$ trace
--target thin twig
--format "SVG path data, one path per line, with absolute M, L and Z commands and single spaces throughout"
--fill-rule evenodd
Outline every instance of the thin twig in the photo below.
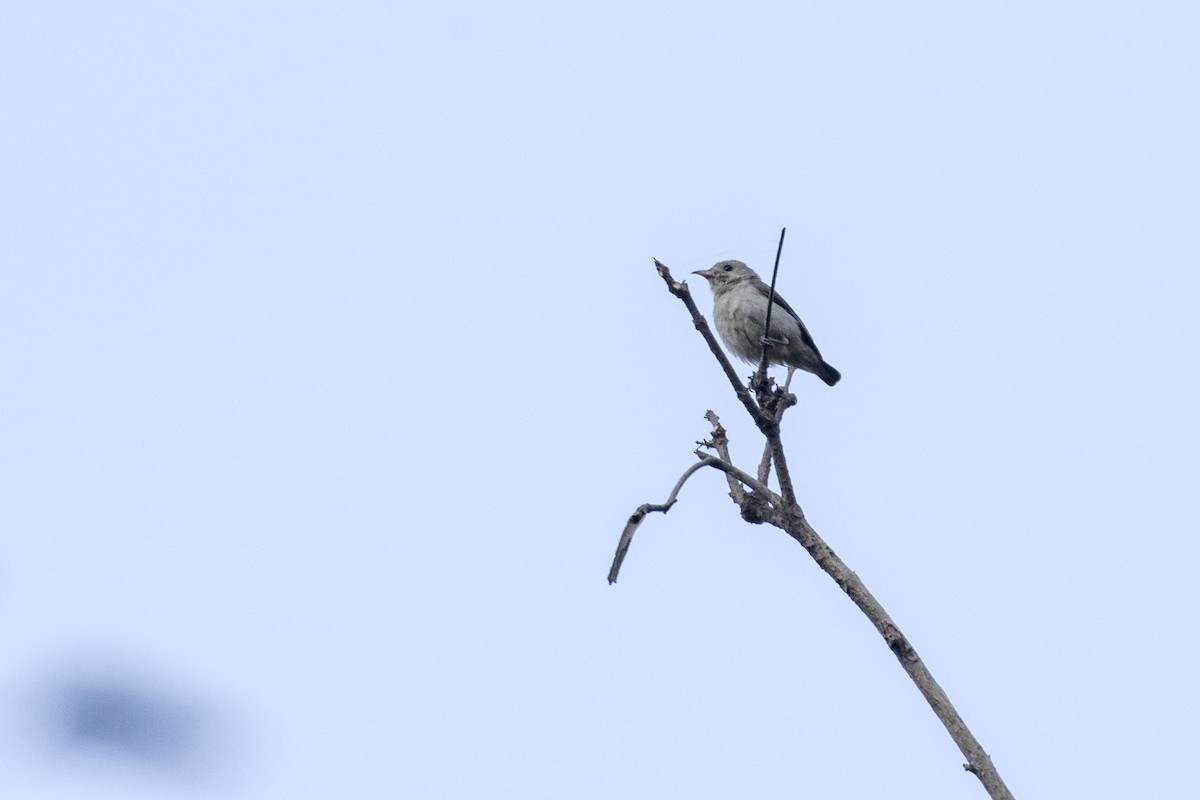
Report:
M 677 500 L 677 495 L 688 478 L 706 464 L 703 460 L 688 467 L 680 477 L 665 502 L 661 504 L 643 504 L 630 516 L 622 533 L 608 577 L 610 585 L 616 582 L 619 571 L 630 545 L 635 532 L 647 514 L 654 512 L 667 513 Z
M 777 477 L 784 503 L 790 505 L 797 505 L 797 500 L 783 448 L 778 425 L 774 425 L 763 431 L 768 441 L 776 471 Z
M 610 585 L 616 582 L 622 564 L 625 558 L 635 532 L 647 515 L 654 512 L 667 513 L 676 502 L 679 491 L 690 476 L 702 467 L 709 466 L 724 472 L 730 479 L 734 479 L 751 488 L 773 505 L 779 505 L 781 498 L 752 477 L 723 459 L 704 452 L 698 449 L 695 453 L 699 460 L 688 468 L 680 477 L 665 502 L 660 504 L 645 503 L 638 507 L 628 520 L 621 536 L 608 577 Z
M 765 444 L 763 455 L 758 468 L 758 479 L 765 484 L 769 482 L 771 463 L 771 447 L 769 442 Z
M 752 383 L 757 384 L 765 379 L 768 363 L 768 353 L 771 339 L 770 334 L 770 324 L 774 302 L 776 282 L 783 243 L 786 232 L 786 226 L 781 231 L 772 276 L 769 293 L 763 337 L 763 349 L 760 364 L 753 378 Z
M 713 431 L 712 438 L 701 443 L 702 445 L 714 449 L 725 462 L 732 463 L 727 434 L 715 412 L 709 409 L 703 417 L 712 425 Z M 726 477 L 730 490 L 730 497 L 740 506 L 744 498 L 744 490 L 741 483 L 726 472 Z M 766 483 L 768 482 L 760 478 L 761 482 Z
M 766 486 L 748 474 L 722 459 L 707 453 L 697 450 L 696 455 L 700 458 L 703 465 L 711 466 L 724 472 L 728 475 L 734 477 L 740 482 L 753 489 L 774 505 L 779 505 L 782 499 Z

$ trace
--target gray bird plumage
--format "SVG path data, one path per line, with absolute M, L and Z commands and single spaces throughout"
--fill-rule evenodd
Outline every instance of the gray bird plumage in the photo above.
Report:
M 728 349 L 744 361 L 757 364 L 761 359 L 768 301 L 770 289 L 751 268 L 739 260 L 717 262 L 711 269 L 693 272 L 707 279 L 714 296 L 714 319 L 717 330 Z M 811 336 L 793 309 L 776 292 L 772 306 L 769 337 L 773 341 L 768 350 L 768 359 L 770 364 L 783 364 L 815 374 L 828 385 L 833 386 L 841 377 L 837 370 L 824 361 Z

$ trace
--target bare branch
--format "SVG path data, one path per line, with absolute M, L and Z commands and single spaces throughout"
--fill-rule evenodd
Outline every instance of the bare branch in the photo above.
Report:
M 820 566 L 853 601 L 874 625 L 967 759 L 964 768 L 978 777 L 993 800 L 1012 800 L 1012 796 L 993 765 L 990 757 L 969 729 L 912 645 L 876 599 L 857 576 L 814 530 L 801 513 L 788 507 L 768 509 L 765 521 L 784 530 L 803 546 Z
M 775 505 L 780 503 L 781 498 L 766 486 L 748 474 L 729 463 L 710 454 L 697 450 L 696 455 L 701 459 L 701 463 L 718 469 L 749 487 Z
M 777 476 L 784 502 L 789 505 L 797 505 L 797 501 L 789 470 L 780 437 L 778 425 L 774 425 L 768 430 L 763 431 L 768 440 L 776 470 Z
M 682 474 L 665 502 L 661 504 L 643 504 L 630 516 L 622 533 L 608 577 L 610 585 L 616 582 L 619 571 L 630 545 L 635 532 L 647 514 L 654 512 L 667 513 L 677 500 L 677 496 L 682 487 L 690 476 L 704 466 L 706 462 L 700 461 L 692 465 Z
M 688 478 L 702 467 L 709 466 L 724 472 L 731 480 L 735 479 L 755 490 L 770 503 L 779 504 L 780 497 L 749 475 L 720 458 L 698 450 L 695 453 L 700 460 L 693 464 L 682 474 L 665 502 L 661 504 L 643 504 L 630 516 L 622 533 L 608 577 L 610 585 L 616 582 L 620 569 L 630 545 L 634 534 L 646 516 L 653 512 L 667 513 L 677 501 L 677 495 Z
M 705 413 L 705 419 L 709 421 L 713 428 L 713 438 L 700 443 L 703 447 L 709 447 L 716 450 L 721 459 L 728 463 L 732 463 L 732 459 L 730 454 L 727 434 L 715 412 L 710 409 Z M 725 473 L 730 490 L 730 497 L 740 506 L 744 497 L 744 491 L 740 482 L 733 476 Z M 760 478 L 760 482 L 767 483 L 767 481 Z
M 771 463 L 771 447 L 769 442 L 764 445 L 764 451 L 758 469 L 758 479 L 765 484 L 769 482 Z
M 669 510 L 681 486 L 700 466 L 710 466 L 725 472 L 732 496 L 746 521 L 776 525 L 797 540 L 874 625 L 965 756 L 965 769 L 978 777 L 993 800 L 1013 800 L 985 750 L 974 737 L 911 644 L 854 572 L 841 560 L 808 523 L 796 499 L 780 435 L 780 424 L 783 414 L 797 399 L 788 392 L 792 370 L 783 388 L 776 388 L 762 367 L 750 380 L 754 396 L 743 386 L 692 299 L 685 284 L 674 281 L 666 267 L 656 260 L 656 268 L 671 292 L 684 301 L 698 330 L 702 334 L 746 409 L 765 438 L 766 446 L 757 479 L 733 466 L 725 430 L 711 409 L 705 416 L 713 426 L 713 438 L 699 444 L 717 451 L 719 457 L 697 450 L 698 461 L 683 474 L 665 505 L 642 505 L 627 522 L 608 580 L 613 583 L 635 530 L 648 512 Z M 768 489 L 770 463 L 774 463 L 780 486 L 779 496 Z
M 655 259 L 656 270 L 666 283 L 670 292 L 682 300 L 692 317 L 693 324 L 703 337 L 728 378 L 738 398 L 758 425 L 769 424 L 770 419 L 756 403 L 746 386 L 741 381 L 709 327 L 707 321 L 699 311 L 686 284 L 675 280 L 665 265 Z

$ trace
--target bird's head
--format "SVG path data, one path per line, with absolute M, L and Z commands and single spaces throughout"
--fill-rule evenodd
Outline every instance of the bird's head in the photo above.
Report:
M 700 275 L 705 278 L 714 292 L 744 281 L 759 279 L 757 274 L 743 262 L 735 260 L 728 260 L 719 262 L 709 269 L 696 271 L 692 274 Z

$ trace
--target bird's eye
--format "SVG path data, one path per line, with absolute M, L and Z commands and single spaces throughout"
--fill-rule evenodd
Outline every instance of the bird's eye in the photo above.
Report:
M 727 264 L 724 267 L 724 271 L 729 272 L 733 270 L 733 265 Z

